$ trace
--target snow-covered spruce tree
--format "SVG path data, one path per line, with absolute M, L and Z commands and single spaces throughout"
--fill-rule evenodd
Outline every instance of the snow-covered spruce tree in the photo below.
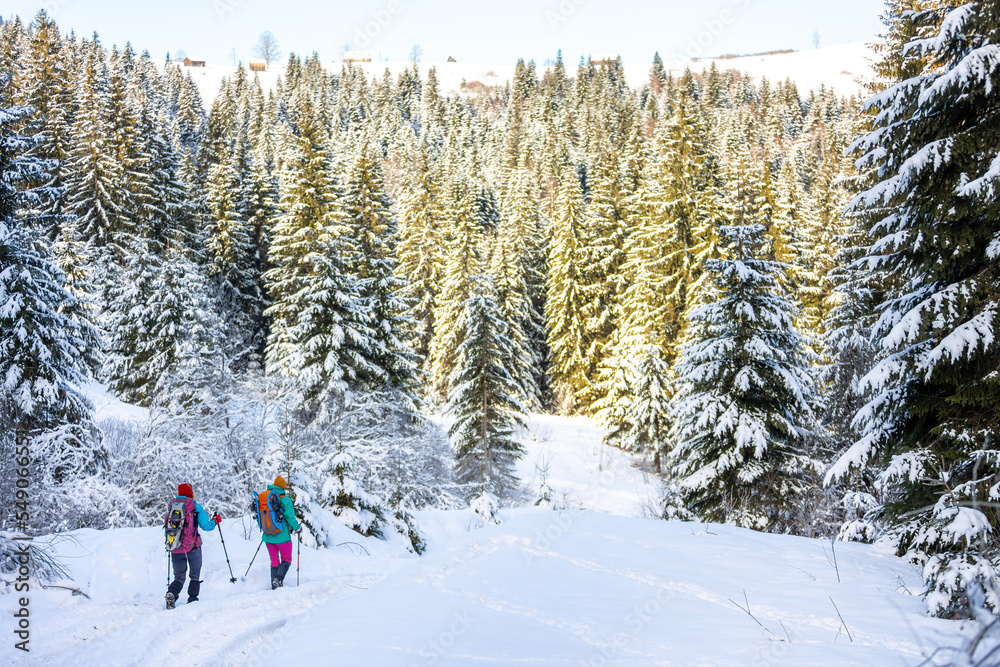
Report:
M 600 385 L 602 396 L 591 406 L 597 419 L 605 429 L 604 442 L 610 445 L 629 450 L 634 442 L 632 425 L 626 420 L 631 408 L 633 393 L 632 385 L 635 371 L 634 362 L 627 360 L 616 354 L 604 360 L 599 370 Z M 613 345 L 617 342 L 613 339 Z
M 325 510 L 333 514 L 339 522 L 362 534 L 384 537 L 394 530 L 408 540 L 411 548 L 419 553 L 423 548 L 423 539 L 408 508 L 417 508 L 436 503 L 437 498 L 446 494 L 436 488 L 450 481 L 440 458 L 448 449 L 437 446 L 437 429 L 414 414 L 411 397 L 399 390 L 348 392 L 334 404 L 328 405 L 310 427 L 316 434 L 320 456 L 315 468 L 319 473 L 308 486 L 319 491 L 308 495 L 317 501 L 302 511 L 318 544 L 331 540 L 328 523 L 323 517 Z
M 676 366 L 677 389 L 670 415 L 670 461 L 675 475 L 679 478 L 687 508 L 705 520 L 723 522 L 763 531 L 788 531 L 796 521 L 795 512 L 802 494 L 821 471 L 821 463 L 805 453 L 804 442 L 814 422 L 811 404 L 816 389 L 804 340 L 793 327 L 794 307 L 778 281 L 784 265 L 764 259 L 763 225 L 723 226 L 719 232 L 728 244 L 728 258 L 705 262 L 719 295 L 718 300 L 690 313 L 693 330 Z
M 179 65 L 175 70 L 179 79 L 179 85 L 174 103 L 173 116 L 173 140 L 181 159 L 182 169 L 190 175 L 193 171 L 198 151 L 204 135 L 206 122 L 204 108 L 199 91 L 190 74 L 181 75 Z
M 107 337 L 105 348 L 107 356 L 103 377 L 115 393 L 124 400 L 141 404 L 151 399 L 154 368 L 147 368 L 153 354 L 145 339 L 154 326 L 154 317 L 150 303 L 153 297 L 154 282 L 163 260 L 150 250 L 147 238 L 139 237 L 131 241 L 125 265 L 117 274 L 108 291 L 107 306 L 102 313 L 101 326 Z
M 661 483 L 658 496 L 655 500 L 656 505 L 648 506 L 649 514 L 656 514 L 648 517 L 668 521 L 696 521 L 695 515 L 687 509 L 684 503 L 684 494 L 680 487 L 672 480 L 664 479 Z
M 262 344 L 259 322 L 265 307 L 265 299 L 256 262 L 256 248 L 251 238 L 249 226 L 238 211 L 239 183 L 234 169 L 227 162 L 208 167 L 207 194 L 207 246 L 208 256 L 207 273 L 216 303 L 216 308 L 225 329 L 227 348 L 238 368 L 244 368 L 251 362 L 259 361 L 255 354 Z
M 585 311 L 586 307 L 582 272 L 586 250 L 584 230 L 584 202 L 579 177 L 574 168 L 566 168 L 555 210 L 551 242 L 545 311 L 552 365 L 551 372 L 560 403 L 560 411 L 569 415 L 580 408 L 578 398 L 587 390 L 588 382 L 586 375 L 589 366 L 586 359 Z
M 637 197 L 639 204 L 625 249 L 626 257 L 623 268 L 628 284 L 622 302 L 622 349 L 617 352 L 626 358 L 634 358 L 643 353 L 650 340 L 663 347 L 665 357 L 672 363 L 682 327 L 683 314 L 693 302 L 707 247 L 711 245 L 720 212 L 705 164 L 709 155 L 705 127 L 695 112 L 691 91 L 693 81 L 688 71 L 682 81 L 674 100 L 675 112 L 660 122 L 651 146 L 653 162 L 644 171 Z
M 109 332 L 108 359 L 105 374 L 110 387 L 125 400 L 146 406 L 158 398 L 162 401 L 181 400 L 171 392 L 181 390 L 175 376 L 195 373 L 219 341 L 220 329 L 209 299 L 207 282 L 198 267 L 180 243 L 171 244 L 162 257 L 149 252 L 145 239 L 134 239 L 126 268 L 118 273 L 119 279 L 110 293 L 112 297 L 103 318 L 105 329 Z M 183 388 L 185 396 L 182 402 L 188 405 L 196 386 Z
M 191 246 L 198 232 L 193 200 L 189 197 L 189 193 L 179 179 L 180 166 L 178 156 L 169 138 L 170 123 L 153 91 L 144 90 L 140 80 L 133 82 L 132 101 L 139 107 L 138 132 L 144 158 L 142 167 L 143 177 L 139 183 L 139 191 L 135 196 L 137 218 L 141 232 L 150 238 L 156 251 L 160 252 L 179 235 L 187 239 Z M 145 57 L 139 61 L 142 67 L 155 68 Z M 149 82 L 150 88 L 156 84 Z
M 50 161 L 48 169 L 50 177 L 46 185 L 54 188 L 55 195 L 46 206 L 46 213 L 54 214 L 46 223 L 48 240 L 53 241 L 62 235 L 61 225 L 69 221 L 64 218 L 55 217 L 62 212 L 65 160 L 68 154 L 69 126 L 73 97 L 64 46 L 55 23 L 42 8 L 33 20 L 24 65 L 25 70 L 20 79 L 20 100 L 33 110 L 33 122 L 24 134 L 37 137 L 41 140 L 31 148 L 31 156 Z
M 494 277 L 497 302 L 503 319 L 511 325 L 510 336 L 515 351 L 509 359 L 509 370 L 522 390 L 522 399 L 528 404 L 539 404 L 538 393 L 533 372 L 538 360 L 534 357 L 529 336 L 525 333 L 524 324 L 530 322 L 535 318 L 527 292 L 522 260 L 524 239 L 516 236 L 508 220 L 504 219 L 491 242 L 489 263 L 490 275 Z
M 124 239 L 140 232 L 140 199 L 147 194 L 148 174 L 146 170 L 149 156 L 144 153 L 145 143 L 140 140 L 139 113 L 142 104 L 131 95 L 129 80 L 135 66 L 134 55 L 128 46 L 123 54 L 113 46 L 107 57 L 104 97 L 106 105 L 107 121 L 104 129 L 107 133 L 107 145 L 113 156 L 114 161 L 119 167 L 117 179 L 114 183 L 114 196 L 120 211 L 118 232 Z
M 343 235 L 345 230 L 337 205 L 338 193 L 330 157 L 326 150 L 326 134 L 320 122 L 319 111 L 309 95 L 301 95 L 296 112 L 298 133 L 289 149 L 283 176 L 282 213 L 273 229 L 270 256 L 273 266 L 265 275 L 273 302 L 265 313 L 272 318 L 272 329 L 268 340 L 267 361 L 269 370 L 286 373 L 297 378 L 306 400 L 320 406 L 330 397 L 344 391 L 353 378 L 373 374 L 369 360 L 352 353 L 355 348 L 370 349 L 372 333 L 367 324 L 367 313 L 358 312 L 358 284 L 346 263 L 350 243 Z
M 862 380 L 874 366 L 877 355 L 871 337 L 871 329 L 877 316 L 874 308 L 877 292 L 867 267 L 855 262 L 866 254 L 867 247 L 858 223 L 838 240 L 843 247 L 836 257 L 836 266 L 826 275 L 832 289 L 830 309 L 825 322 L 824 363 L 820 368 L 820 378 L 824 396 L 820 419 L 827 428 L 829 449 L 838 457 L 861 437 L 853 418 L 869 399 L 862 389 Z M 873 470 L 856 469 L 842 480 L 844 521 L 838 533 L 839 540 L 873 542 L 878 532 L 873 511 L 881 507 L 875 495 Z
M 542 367 L 542 357 L 534 341 L 544 338 L 544 323 L 535 303 L 535 295 L 541 291 L 543 281 L 536 262 L 543 251 L 537 212 L 532 200 L 533 190 L 525 170 L 519 168 L 512 171 L 510 189 L 514 191 L 513 200 L 506 205 L 495 233 L 490 240 L 489 272 L 494 278 L 498 303 L 504 318 L 511 326 L 511 338 L 517 350 L 510 361 L 512 374 L 522 388 L 525 404 L 538 409 L 542 408 L 542 392 L 537 376 Z
M 470 501 L 470 508 L 476 516 L 481 526 L 502 525 L 502 520 L 499 515 L 500 499 L 494 494 L 488 491 L 484 491 Z
M 940 4 L 939 0 L 886 0 L 886 8 L 881 19 L 886 31 L 881 35 L 882 41 L 873 45 L 873 51 L 879 56 L 873 64 L 878 78 L 870 86 L 872 92 L 881 92 L 897 83 L 919 75 L 927 62 L 927 58 L 922 54 L 907 50 L 907 46 L 911 40 L 921 37 L 921 33 L 939 26 L 942 17 L 939 12 L 927 11 Z M 956 0 L 952 5 L 962 4 Z
M 635 368 L 632 394 L 627 400 L 622 423 L 629 427 L 626 449 L 643 456 L 652 463 L 657 472 L 662 471 L 662 458 L 669 448 L 668 432 L 670 427 L 669 408 L 671 395 L 670 382 L 670 368 L 662 346 L 650 343 L 642 351 Z
M 515 350 L 508 334 L 509 324 L 502 319 L 487 277 L 477 276 L 475 280 L 474 294 L 465 302 L 465 315 L 459 326 L 462 335 L 457 366 L 451 378 L 447 412 L 456 419 L 449 431 L 456 459 L 457 482 L 468 485 L 472 498 L 487 492 L 502 496 L 516 489 L 517 479 L 514 467 L 524 450 L 515 433 L 516 429 L 525 425 L 525 409 L 519 399 L 522 393 L 507 369 L 508 360 Z
M 621 300 L 624 284 L 621 268 L 626 257 L 624 249 L 629 228 L 622 215 L 619 192 L 620 171 L 617 157 L 610 146 L 603 144 L 593 170 L 595 184 L 590 191 L 590 200 L 585 212 L 589 239 L 584 260 L 581 267 L 586 301 L 585 315 L 587 348 L 586 352 L 588 387 L 581 397 L 583 403 L 592 411 L 592 405 L 601 392 L 597 382 L 602 364 L 613 354 L 611 344 L 621 311 Z
M 412 149 L 412 175 L 406 192 L 401 202 L 398 249 L 398 274 L 406 284 L 401 295 L 410 302 L 409 318 L 414 351 L 422 357 L 425 371 L 428 365 L 431 341 L 434 331 L 434 319 L 436 299 L 441 287 L 445 245 L 440 197 L 441 187 L 435 170 L 429 161 L 426 135 L 422 135 L 419 145 Z
M 404 329 L 408 323 L 404 314 L 409 304 L 399 295 L 406 283 L 396 275 L 397 262 L 396 247 L 398 224 L 391 209 L 392 203 L 385 190 L 384 177 L 373 150 L 365 144 L 357 155 L 346 179 L 341 201 L 347 233 L 353 242 L 348 264 L 358 280 L 359 299 L 356 308 L 367 315 L 372 335 L 367 348 L 360 348 L 354 353 L 370 360 L 369 371 L 357 373 L 357 384 L 372 390 L 388 387 L 410 392 L 414 389 L 416 362 L 415 354 L 404 339 Z
M 450 378 L 457 364 L 458 349 L 461 343 L 459 322 L 463 319 L 464 304 L 473 293 L 472 277 L 479 272 L 482 261 L 480 247 L 481 231 L 478 227 L 470 193 L 466 192 L 459 183 L 453 182 L 446 195 L 444 219 L 449 240 L 441 290 L 436 301 L 434 317 L 434 333 L 430 346 L 431 390 L 436 398 L 447 398 Z
M 13 481 L 16 467 L 30 468 L 36 504 L 28 525 L 14 522 L 14 483 L 6 484 L 0 495 L 5 510 L 0 516 L 3 529 L 30 532 L 104 524 L 91 514 L 92 506 L 80 491 L 91 478 L 91 488 L 100 487 L 107 460 L 92 423 L 92 405 L 78 390 L 94 370 L 97 350 L 92 348 L 87 322 L 41 236 L 44 232 L 29 213 L 43 209 L 54 194 L 49 186 L 37 186 L 51 179 L 47 162 L 27 156 L 42 137 L 23 138 L 16 129 L 30 119 L 30 108 L 10 105 L 10 74 L 0 74 L 0 435 L 3 475 Z M 57 513 L 42 509 L 58 508 Z
M 76 216 L 76 224 L 81 239 L 90 247 L 99 267 L 94 268 L 107 279 L 111 265 L 120 265 L 127 250 L 128 241 L 121 238 L 123 227 L 132 224 L 124 219 L 121 200 L 115 195 L 124 169 L 117 159 L 110 123 L 110 114 L 106 98 L 106 67 L 100 42 L 94 41 L 83 45 L 84 59 L 74 87 L 74 105 L 78 108 L 70 131 L 69 154 L 66 165 L 66 212 Z
M 263 275 L 270 267 L 268 256 L 273 224 L 279 213 L 278 204 L 280 198 L 274 151 L 274 129 L 271 123 L 271 111 L 265 105 L 259 81 L 255 79 L 252 85 L 248 102 L 248 141 L 253 148 L 252 163 L 247 173 L 242 174 L 242 189 L 238 199 L 241 215 L 246 220 L 253 251 L 251 261 L 251 272 L 260 287 L 262 296 L 260 312 L 254 312 L 254 332 L 253 339 L 259 341 L 256 356 L 264 359 L 269 322 L 264 312 L 270 304 Z
M 521 262 L 526 291 L 523 306 L 525 313 L 521 328 L 526 338 L 531 357 L 524 363 L 529 364 L 533 378 L 524 386 L 531 406 L 540 410 L 550 405 L 552 392 L 549 385 L 547 336 L 544 312 L 544 302 L 546 293 L 547 255 L 545 224 L 541 219 L 538 208 L 538 187 L 526 164 L 528 156 L 523 156 L 514 178 L 512 201 L 505 206 L 504 219 L 509 225 L 514 236 L 523 242 Z
M 923 13 L 904 13 L 896 20 L 913 23 L 897 33 L 912 35 L 892 70 L 914 74 L 870 98 L 866 106 L 874 115 L 872 131 L 853 145 L 862 168 L 878 168 L 879 182 L 853 199 L 848 212 L 869 222 L 866 232 L 874 239 L 863 262 L 884 291 L 873 333 L 882 358 L 861 384 L 873 396 L 856 417 L 863 434 L 828 473 L 828 480 L 841 479 L 855 468 L 878 472 L 877 484 L 884 497 L 884 517 L 899 554 L 923 565 L 931 613 L 944 616 L 968 615 L 967 589 L 982 588 L 987 608 L 1000 613 L 1000 514 L 993 503 L 1000 499 L 997 397 L 1000 393 L 1000 345 L 996 334 L 1000 319 L 1000 101 L 995 93 L 1000 82 L 1000 7 L 994 2 L 971 2 L 949 11 L 950 3 L 936 3 Z
M 842 181 L 853 169 L 847 160 L 835 157 L 843 153 L 846 139 L 830 131 L 824 140 L 828 145 L 825 150 L 831 153 L 815 174 L 802 225 L 800 231 L 802 238 L 797 244 L 796 296 L 801 309 L 796 323 L 799 328 L 813 337 L 820 344 L 826 333 L 824 326 L 826 317 L 832 304 L 830 300 L 831 281 L 827 280 L 827 274 L 836 266 L 835 259 L 839 250 L 838 239 L 845 230 L 842 214 L 849 198 Z
M 382 501 L 363 489 L 356 477 L 354 456 L 343 443 L 339 443 L 334 452 L 325 463 L 324 469 L 326 480 L 320 491 L 319 500 L 320 505 L 330 510 L 348 527 L 365 536 L 384 537 L 386 514 Z

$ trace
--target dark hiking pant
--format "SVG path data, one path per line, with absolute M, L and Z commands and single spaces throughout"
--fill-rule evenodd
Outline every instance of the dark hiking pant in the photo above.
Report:
M 171 553 L 171 559 L 174 578 L 168 587 L 168 592 L 173 593 L 175 599 L 178 598 L 183 587 L 186 573 L 190 567 L 190 581 L 188 587 L 188 602 L 197 601 L 200 590 L 200 573 L 202 566 L 202 552 L 200 546 L 184 554 Z

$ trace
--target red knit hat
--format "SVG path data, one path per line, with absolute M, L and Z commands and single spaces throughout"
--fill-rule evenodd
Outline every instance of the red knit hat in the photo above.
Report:
M 178 485 L 178 496 L 184 496 L 193 499 L 193 490 L 190 484 L 185 483 Z

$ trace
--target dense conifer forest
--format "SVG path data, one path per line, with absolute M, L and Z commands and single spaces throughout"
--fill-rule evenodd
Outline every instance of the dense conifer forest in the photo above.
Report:
M 433 68 L 367 78 L 362 70 L 292 54 L 273 90 L 264 90 L 254 73 L 239 67 L 213 100 L 203 98 L 184 66 L 90 36 L 65 35 L 45 13 L 0 25 L 0 445 L 6 473 L 23 450 L 35 465 L 38 508 L 26 526 L 3 514 L 3 529 L 31 532 L 153 524 L 178 467 L 222 510 L 241 514 L 249 494 L 277 470 L 289 475 L 307 526 L 321 545 L 329 513 L 367 536 L 397 530 L 423 549 L 409 510 L 500 502 L 525 493 L 515 474 L 520 428 L 532 411 L 595 417 L 612 445 L 639 456 L 662 481 L 661 518 L 697 518 L 767 531 L 865 541 L 885 539 L 923 569 L 933 613 L 963 614 L 965 586 L 982 585 L 987 607 L 1000 610 L 998 515 L 1000 220 L 997 215 L 1000 133 L 1000 12 L 995 3 L 897 0 L 889 4 L 876 81 L 867 102 L 715 68 L 669 73 L 657 55 L 642 86 L 628 86 L 620 60 L 518 64 L 513 80 L 476 94 L 446 94 Z M 93 380 L 151 414 L 144 427 L 97 420 L 81 388 Z

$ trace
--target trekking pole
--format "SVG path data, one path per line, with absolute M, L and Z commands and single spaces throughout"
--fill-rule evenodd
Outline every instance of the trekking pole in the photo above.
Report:
M 230 583 L 236 583 L 237 580 L 233 574 L 224 539 L 221 529 L 221 524 L 217 524 L 224 551 L 231 576 Z
M 297 560 L 297 566 L 296 587 L 300 586 L 299 585 L 299 578 L 301 559 L 301 532 L 298 533 Z
M 258 554 L 263 543 L 263 540 L 259 545 L 257 550 L 254 555 L 243 578 L 244 582 L 248 574 L 257 555 Z

